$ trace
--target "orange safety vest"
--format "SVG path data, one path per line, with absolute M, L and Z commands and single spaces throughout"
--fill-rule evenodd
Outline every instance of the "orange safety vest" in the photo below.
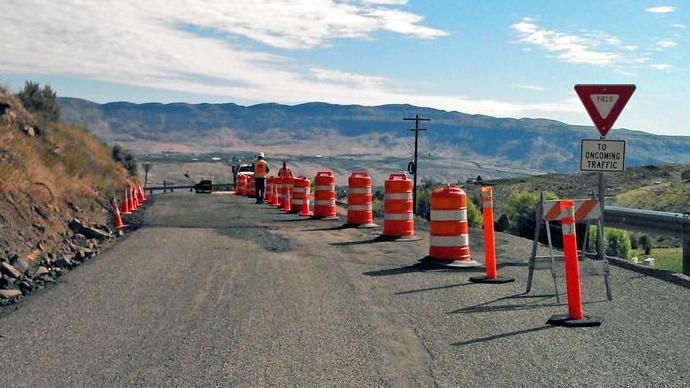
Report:
M 263 160 L 256 160 L 254 163 L 254 177 L 259 178 L 264 178 L 267 176 L 268 172 L 268 164 Z
M 291 177 L 293 176 L 290 168 L 283 168 L 281 167 L 278 173 L 278 176 L 281 177 Z

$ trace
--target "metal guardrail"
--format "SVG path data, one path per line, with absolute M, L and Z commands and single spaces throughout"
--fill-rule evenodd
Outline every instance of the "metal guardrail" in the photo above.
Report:
M 193 190 L 196 184 L 188 185 L 178 185 L 168 184 L 168 182 L 164 181 L 162 186 L 149 186 L 144 189 L 153 195 L 153 191 L 162 191 L 165 193 L 169 191 L 172 192 L 177 189 L 178 190 L 182 190 L 186 189 Z M 229 189 L 234 188 L 234 183 L 225 183 L 223 184 L 213 184 L 213 190 L 222 189 Z
M 690 275 L 690 215 L 688 214 L 655 211 L 607 206 L 605 208 L 605 217 L 604 221 L 606 226 L 611 226 L 638 231 L 663 235 L 683 239 L 682 272 L 686 275 Z

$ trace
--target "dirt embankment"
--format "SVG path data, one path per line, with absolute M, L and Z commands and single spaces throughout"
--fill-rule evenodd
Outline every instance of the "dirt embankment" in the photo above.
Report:
M 65 123 L 44 120 L 28 112 L 17 98 L 0 88 L 0 307 L 16 301 L 29 292 L 50 282 L 67 270 L 96 254 L 101 247 L 110 243 L 115 234 L 108 225 L 112 220 L 110 199 L 116 190 L 124 187 L 128 179 L 126 171 L 111 159 L 109 149 L 85 130 Z

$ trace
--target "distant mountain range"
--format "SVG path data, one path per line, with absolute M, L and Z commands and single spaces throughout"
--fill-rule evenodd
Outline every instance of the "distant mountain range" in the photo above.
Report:
M 548 119 L 516 119 L 467 114 L 406 105 L 386 105 L 378 106 L 338 105 L 315 102 L 292 106 L 271 103 L 248 106 L 233 104 L 161 104 L 157 103 L 135 104 L 123 102 L 100 104 L 76 98 L 61 98 L 62 117 L 66 120 L 89 127 L 99 137 L 108 142 L 120 143 L 138 152 L 179 151 L 183 152 L 242 151 L 266 150 L 287 155 L 358 155 L 382 153 L 392 156 L 405 156 L 411 153 L 412 134 L 406 130 L 412 123 L 400 119 L 417 114 L 432 119 L 424 125 L 429 129 L 422 134 L 421 153 L 428 158 L 446 158 L 506 165 L 531 171 L 556 172 L 576 171 L 578 167 L 580 140 L 584 138 L 597 138 L 598 134 L 592 127 L 574 126 Z M 609 138 L 626 140 L 627 166 L 667 162 L 690 163 L 690 136 L 661 136 L 633 130 L 617 129 L 610 132 Z

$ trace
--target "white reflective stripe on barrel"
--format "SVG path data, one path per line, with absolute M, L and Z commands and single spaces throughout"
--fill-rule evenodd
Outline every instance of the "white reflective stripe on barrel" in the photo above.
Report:
M 384 195 L 384 199 L 397 200 L 409 200 L 413 199 L 413 194 L 411 193 L 387 193 Z
M 411 213 L 384 213 L 384 220 L 400 221 L 409 220 L 413 220 L 415 216 Z
M 335 205 L 335 201 L 334 199 L 332 200 L 318 200 L 314 201 L 315 206 L 326 206 Z
M 565 234 L 563 235 L 568 234 L 572 235 L 576 233 L 575 223 L 562 223 L 562 233 Z
M 350 193 L 359 194 L 367 194 L 371 193 L 371 188 L 352 188 L 348 189 L 349 194 Z
M 315 186 L 315 188 L 316 191 L 333 191 L 335 190 L 335 186 L 333 185 L 319 185 Z
M 297 205 L 303 205 L 304 203 L 304 201 L 302 200 L 297 200 L 293 199 L 291 202 L 292 204 Z
M 462 221 L 467 219 L 467 209 L 453 210 L 434 210 L 432 209 L 430 213 L 430 221 Z
M 469 234 L 464 234 L 459 236 L 430 236 L 430 245 L 437 247 L 449 247 L 464 246 L 468 246 L 469 242 Z
M 305 188 L 301 188 L 297 187 L 299 188 L 294 188 L 293 191 L 295 193 L 306 193 L 306 189 Z
M 372 209 L 372 205 L 348 205 L 348 210 L 357 211 L 371 211 Z

